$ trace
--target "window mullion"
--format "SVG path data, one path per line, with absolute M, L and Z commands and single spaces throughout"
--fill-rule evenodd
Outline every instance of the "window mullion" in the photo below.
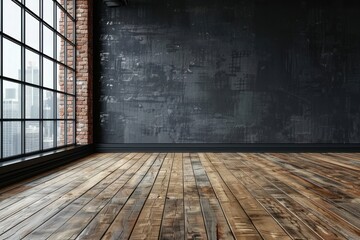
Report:
M 21 105 L 21 154 L 23 154 L 27 151 L 25 151 L 26 147 L 26 139 L 25 126 L 26 128 L 25 119 L 25 93 L 26 95 L 25 89 L 25 85 L 23 84 L 25 81 L 25 49 L 23 45 L 21 47 L 21 71 L 20 69 L 21 74 L 21 78 L 20 78 L 22 82 L 20 91 L 21 93 L 20 99 Z M 26 41 L 25 36 L 25 29 L 26 25 L 25 20 L 25 11 L 24 7 L 21 7 L 21 41 L 24 45 Z

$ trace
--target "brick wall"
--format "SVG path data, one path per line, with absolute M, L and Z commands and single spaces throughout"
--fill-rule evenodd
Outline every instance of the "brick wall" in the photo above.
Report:
M 77 45 L 76 54 L 77 52 L 76 67 L 77 70 L 76 75 L 77 82 L 76 87 L 77 98 L 76 109 L 77 120 L 76 127 L 76 143 L 81 145 L 93 143 L 93 100 L 92 91 L 93 75 L 92 62 L 93 58 L 92 53 L 93 46 L 92 26 L 92 0 L 76 0 L 76 16 L 77 20 L 76 25 L 76 39 Z

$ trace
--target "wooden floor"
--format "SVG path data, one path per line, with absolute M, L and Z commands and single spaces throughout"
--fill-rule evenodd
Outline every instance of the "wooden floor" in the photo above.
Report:
M 117 239 L 360 239 L 360 153 L 301 153 L 281 154 L 233 153 L 113 153 L 111 154 L 96 154 L 38 177 L 0 190 L 0 239 Z

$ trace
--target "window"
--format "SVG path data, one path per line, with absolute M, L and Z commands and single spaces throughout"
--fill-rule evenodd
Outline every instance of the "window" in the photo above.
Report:
M 1 101 L 0 108 L 0 153 L 1 159 L 9 159 L 75 144 L 75 111 L 76 97 L 74 88 L 75 84 L 75 19 L 75 0 L 1 0 L 0 5 L 0 97 Z

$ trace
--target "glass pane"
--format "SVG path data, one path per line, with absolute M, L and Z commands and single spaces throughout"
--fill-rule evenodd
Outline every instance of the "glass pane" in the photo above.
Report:
M 21 49 L 20 45 L 14 43 L 8 40 L 4 39 L 3 40 L 3 75 L 7 77 L 19 80 L 21 80 Z
M 2 4 L 0 4 L 0 32 L 2 32 Z M 1 149 L 0 151 L 0 158 L 1 156 Z M 1 143 L 0 145 L 1 147 Z
M 57 121 L 57 146 L 64 146 L 65 144 L 65 121 Z
M 66 35 L 67 39 L 73 42 L 74 42 L 74 23 L 68 16 L 67 19 L 66 26 L 67 24 Z
M 62 119 L 66 118 L 65 117 L 65 96 L 66 95 L 58 93 L 60 94 L 57 95 L 57 118 Z
M 74 110 L 75 104 L 74 97 L 70 96 L 67 96 L 67 104 L 66 108 L 67 112 L 67 119 L 74 119 Z
M 43 124 L 43 148 L 46 149 L 55 147 L 54 144 L 54 138 L 55 126 L 54 121 L 44 121 Z
M 59 64 L 57 64 L 57 90 L 64 92 L 65 90 L 65 70 L 64 66 L 63 66 Z
M 8 157 L 21 154 L 21 123 L 20 121 L 8 122 L 5 121 L 3 124 L 3 157 Z
M 30 14 L 26 13 L 25 21 L 25 43 L 31 47 L 36 48 L 34 49 L 39 50 L 39 21 L 32 16 Z
M 3 29 L 4 33 L 5 33 L 20 41 L 21 41 L 21 10 L 20 6 L 14 3 L 13 1 L 9 0 L 2 0 L 3 4 Z
M 64 55 L 65 51 L 64 52 L 65 46 L 65 40 L 61 37 L 58 35 L 57 36 L 57 60 L 63 63 L 65 63 Z
M 43 58 L 43 85 L 44 87 L 53 88 L 54 86 L 53 78 L 54 76 L 54 66 L 53 61 L 46 59 L 48 58 Z
M 44 90 L 43 95 L 43 118 L 46 119 L 50 119 L 54 118 L 54 93 L 50 91 Z
M 44 26 L 43 29 L 43 53 L 53 58 L 54 58 L 54 36 L 55 36 L 53 31 L 48 28 L 49 27 Z
M 74 18 L 74 6 L 73 6 L 74 4 L 74 0 L 67 0 L 67 4 L 66 9 L 68 13 L 70 13 Z
M 26 153 L 30 152 L 39 151 L 40 149 L 40 125 L 39 121 L 27 121 L 25 124 L 25 151 Z
M 63 35 L 65 35 L 64 28 L 65 22 L 64 24 L 65 15 L 64 11 L 61 10 L 60 7 L 57 7 L 57 28 L 58 32 L 62 34 Z
M 1 67 L 2 65 L 2 52 L 1 48 L 2 44 L 2 38 L 3 40 L 2 35 L 0 35 L 0 65 Z M 1 13 L 0 15 L 0 33 L 1 31 Z M 1 74 L 2 76 L 2 71 L 0 66 L 0 76 Z M 1 5 L 0 7 L 0 14 L 1 12 Z
M 32 83 L 35 84 L 39 84 L 39 55 L 29 50 L 26 50 L 25 53 L 26 69 L 25 78 L 26 82 Z
M 67 92 L 71 94 L 74 94 L 74 78 L 75 74 L 73 70 L 67 69 Z
M 54 5 L 53 0 L 43 0 L 43 18 L 45 22 L 47 22 L 50 26 L 54 27 L 53 25 Z
M 2 87 L 1 87 L 3 83 L 3 81 L 0 77 L 0 101 L 1 101 L 2 101 L 2 90 L 1 92 Z M 1 110 L 2 106 L 1 102 L 0 102 L 0 112 L 1 114 L 2 108 Z M 0 129 L 1 127 L 1 121 L 0 123 Z M 0 153 L 0 158 L 1 156 L 1 151 Z M 0 114 L 0 119 L 1 119 L 1 115 Z
M 21 118 L 21 85 L 17 83 L 15 83 L 8 81 L 3 81 L 3 117 L 5 118 L 9 118 L 13 119 L 16 118 Z
M 1 136 L 2 136 L 1 128 L 2 122 L 0 122 L 0 160 L 2 157 L 1 158 L 2 150 L 2 140 Z
M 40 95 L 40 91 L 39 89 L 34 87 L 26 86 L 25 105 L 25 114 L 26 118 L 29 118 L 34 119 L 39 118 L 39 109 L 40 111 L 39 105 Z
M 25 3 L 26 7 L 27 7 L 32 11 L 38 15 L 39 15 L 39 0 L 26 0 Z
M 74 47 L 68 43 L 67 44 L 67 54 L 66 52 L 67 56 L 66 55 L 67 60 L 66 65 L 70 67 L 75 68 L 74 63 Z
M 57 0 L 58 3 L 65 9 L 66 8 L 65 1 L 63 0 Z
M 74 142 L 74 122 L 72 121 L 67 121 L 67 144 L 73 144 Z

